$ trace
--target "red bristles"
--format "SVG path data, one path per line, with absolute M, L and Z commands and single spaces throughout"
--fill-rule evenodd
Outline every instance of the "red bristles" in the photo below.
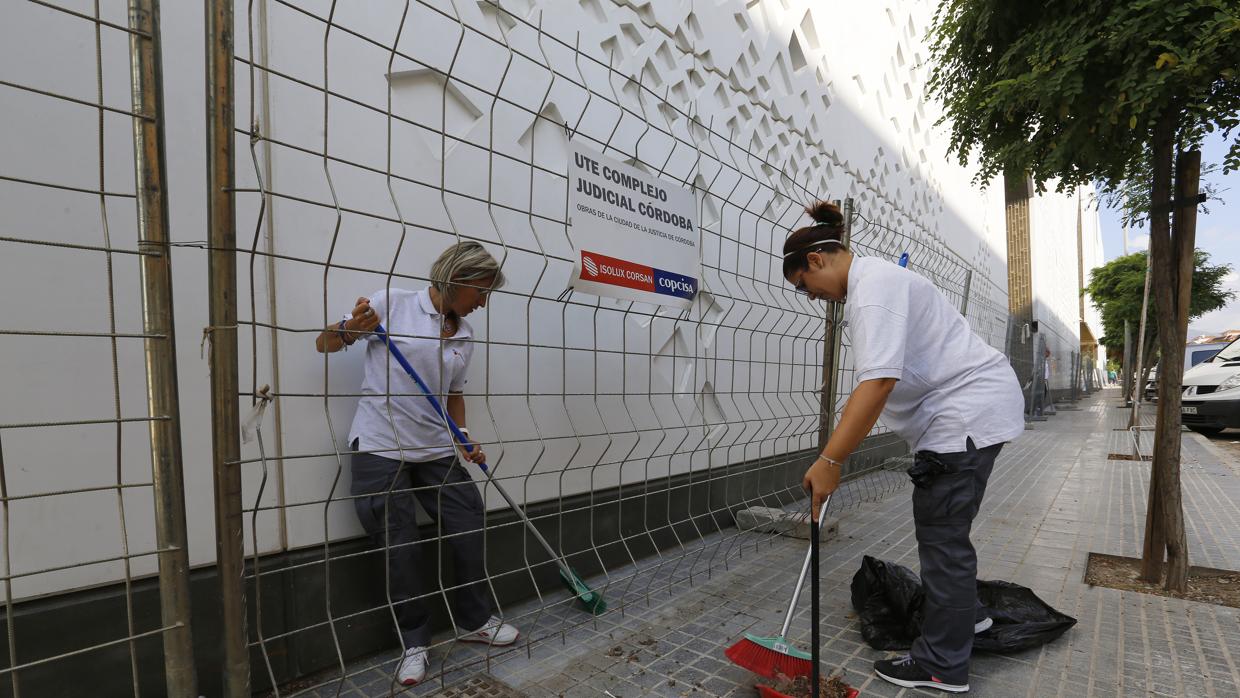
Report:
M 736 665 L 769 679 L 773 679 L 780 675 L 791 678 L 811 675 L 813 665 L 810 660 L 792 656 L 770 649 L 747 638 L 743 638 L 725 651 L 726 657 Z

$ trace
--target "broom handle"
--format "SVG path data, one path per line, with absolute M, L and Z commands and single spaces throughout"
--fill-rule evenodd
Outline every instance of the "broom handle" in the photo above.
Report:
M 812 668 L 811 679 L 811 698 L 820 698 L 820 564 L 820 548 L 819 533 L 822 522 L 822 515 L 818 521 L 811 521 L 811 654 Z
M 438 415 L 445 420 L 453 436 L 470 453 L 474 447 L 455 422 L 446 412 L 434 394 L 392 340 L 383 326 L 379 323 L 374 330 L 375 335 L 385 343 L 393 357 L 420 388 Z M 486 463 L 477 463 L 480 469 L 523 522 L 527 528 L 557 564 L 561 571 L 570 577 L 575 576 L 564 560 L 555 551 L 534 525 L 525 513 L 522 507 L 517 504 L 498 480 L 493 477 Z
M 811 539 L 811 545 L 807 550 L 797 583 L 794 589 L 791 601 L 780 633 L 780 637 L 786 637 L 802 589 L 811 564 L 811 559 L 814 549 L 813 542 Z M 818 522 L 822 521 L 831 499 L 831 495 L 828 496 L 821 506 L 818 516 Z

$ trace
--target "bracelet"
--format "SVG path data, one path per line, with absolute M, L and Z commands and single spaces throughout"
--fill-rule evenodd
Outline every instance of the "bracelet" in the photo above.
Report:
M 824 461 L 841 469 L 841 471 L 843 467 L 843 463 L 830 458 L 824 455 L 820 454 L 816 460 Z
M 470 435 L 469 429 L 467 427 L 459 426 L 458 425 L 458 429 L 463 435 L 468 436 Z
M 342 319 L 338 324 L 336 332 L 347 349 L 351 344 L 349 337 L 350 332 L 345 329 L 346 321 Z

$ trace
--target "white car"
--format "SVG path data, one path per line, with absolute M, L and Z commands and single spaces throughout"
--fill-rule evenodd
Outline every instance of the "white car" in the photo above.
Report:
M 1240 427 L 1240 339 L 1229 344 L 1207 360 L 1201 362 L 1186 371 L 1183 378 L 1184 389 L 1181 412 L 1183 424 L 1194 431 L 1208 435 L 1216 434 L 1229 427 Z
M 1229 344 L 1225 342 L 1218 343 L 1190 344 L 1186 346 L 1184 357 L 1184 370 L 1186 371 L 1204 361 L 1208 360 Z M 1157 400 L 1157 386 L 1158 364 L 1154 364 L 1150 371 L 1143 395 L 1143 399 L 1149 403 Z

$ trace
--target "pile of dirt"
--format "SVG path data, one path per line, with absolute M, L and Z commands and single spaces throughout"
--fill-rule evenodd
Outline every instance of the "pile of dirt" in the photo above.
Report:
M 808 675 L 794 679 L 780 678 L 773 684 L 763 684 L 768 687 L 790 698 L 812 698 L 811 679 Z M 854 694 L 850 686 L 845 682 L 840 674 L 819 678 L 820 698 L 849 698 Z

